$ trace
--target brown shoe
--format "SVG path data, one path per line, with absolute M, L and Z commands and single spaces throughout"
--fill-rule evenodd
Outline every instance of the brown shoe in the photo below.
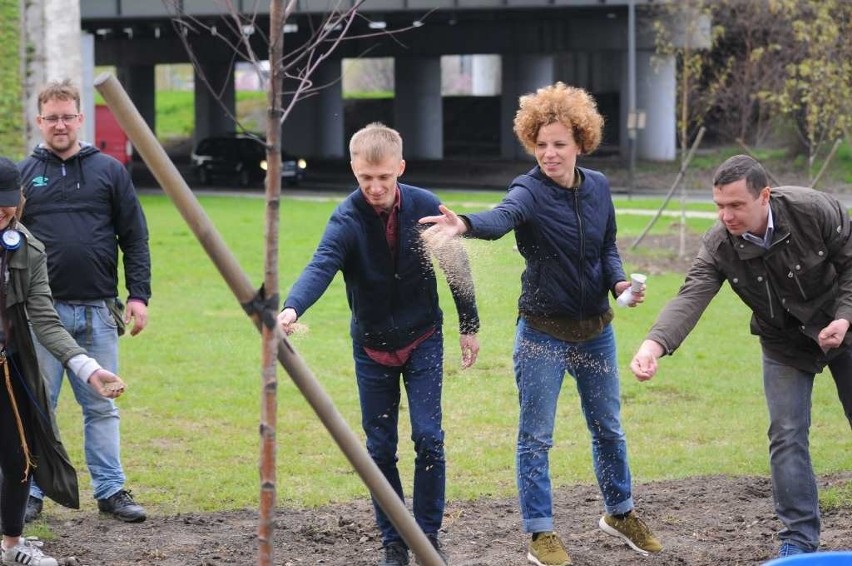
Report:
M 603 515 L 599 522 L 599 527 L 606 533 L 621 538 L 635 551 L 645 556 L 651 553 L 656 553 L 662 550 L 661 542 L 653 534 L 648 526 L 638 516 L 636 512 L 632 511 L 620 519 L 608 514 Z
M 559 537 L 554 532 L 536 533 L 529 544 L 527 558 L 529 562 L 538 566 L 570 566 L 572 561 Z

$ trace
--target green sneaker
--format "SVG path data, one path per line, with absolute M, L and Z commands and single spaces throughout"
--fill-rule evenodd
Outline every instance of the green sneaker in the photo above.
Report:
M 599 520 L 599 527 L 606 533 L 621 538 L 635 551 L 645 556 L 651 553 L 656 553 L 662 550 L 661 542 L 653 534 L 648 526 L 638 516 L 635 512 L 631 511 L 622 519 L 606 514 Z
M 540 534 L 530 542 L 527 557 L 529 562 L 538 566 L 570 566 L 572 562 L 559 537 L 553 531 Z

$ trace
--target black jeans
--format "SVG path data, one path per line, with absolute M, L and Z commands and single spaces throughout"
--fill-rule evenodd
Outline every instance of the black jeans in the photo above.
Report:
M 25 458 L 16 418 L 11 404 L 7 387 L 4 367 L 0 365 L 0 469 L 2 473 L 0 480 L 0 519 L 4 536 L 18 537 L 23 533 L 24 517 L 31 479 L 31 473 L 25 477 Z M 28 446 L 32 449 L 31 437 L 26 431 L 31 415 L 31 403 L 21 383 L 21 377 L 18 371 L 15 356 L 11 356 L 5 362 L 9 370 L 17 407 L 27 438 Z

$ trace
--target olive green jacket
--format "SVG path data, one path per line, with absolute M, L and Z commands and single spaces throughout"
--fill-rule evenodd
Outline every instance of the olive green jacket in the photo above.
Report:
M 86 353 L 64 329 L 54 308 L 48 280 L 44 245 L 18 223 L 17 228 L 23 233 L 24 241 L 19 249 L 8 252 L 9 283 L 6 298 L 6 313 L 13 333 L 20 370 L 26 383 L 26 389 L 32 393 L 32 399 L 17 399 L 19 403 L 32 401 L 35 406 L 25 427 L 29 435 L 35 466 L 33 474 L 36 482 L 46 495 L 58 503 L 71 508 L 79 508 L 79 495 L 76 472 L 62 444 L 47 390 L 40 372 L 31 333 L 25 330 L 30 326 L 41 344 L 64 364 L 75 355 Z
M 725 281 L 752 311 L 751 333 L 760 337 L 762 347 L 771 358 L 807 372 L 820 372 L 831 358 L 852 345 L 852 332 L 847 333 L 843 345 L 826 353 L 822 352 L 817 341 L 818 332 L 836 318 L 852 321 L 852 225 L 846 208 L 834 197 L 813 189 L 787 186 L 771 188 L 770 203 L 774 226 L 773 238 L 768 249 L 731 234 L 718 222 L 704 236 L 701 247 L 678 294 L 662 311 L 647 337 L 662 345 L 666 353 L 671 354 L 684 340 Z

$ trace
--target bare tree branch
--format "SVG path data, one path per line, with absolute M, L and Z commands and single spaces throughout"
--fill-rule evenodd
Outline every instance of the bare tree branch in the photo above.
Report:
M 280 58 L 277 62 L 269 61 L 269 70 L 275 64 L 286 84 L 278 95 L 288 98 L 278 119 L 282 125 L 298 102 L 314 96 L 339 81 L 339 79 L 316 84 L 312 77 L 320 66 L 346 41 L 380 38 L 388 38 L 400 45 L 405 45 L 397 37 L 400 33 L 418 28 L 422 24 L 406 26 L 390 30 L 385 29 L 356 34 L 352 32 L 355 23 L 373 21 L 359 11 L 365 0 L 357 0 L 349 6 L 337 0 L 317 23 L 315 18 L 307 18 L 311 31 L 303 43 L 286 51 L 280 50 Z M 269 74 L 264 61 L 253 46 L 252 35 L 256 33 L 261 40 L 271 46 L 270 37 L 275 37 L 274 41 L 284 41 L 283 25 L 297 12 L 297 0 L 289 0 L 284 8 L 280 29 L 273 28 L 267 36 L 257 27 L 257 13 L 240 14 L 234 0 L 219 0 L 227 15 L 211 23 L 185 13 L 179 0 L 161 0 L 172 15 L 172 23 L 189 57 L 198 78 L 211 94 L 221 101 L 226 85 L 214 86 L 207 76 L 193 47 L 192 39 L 206 35 L 216 38 L 233 54 L 230 61 L 232 67 L 238 59 L 251 65 L 263 89 L 268 89 Z M 249 130 L 225 104 L 221 104 L 223 110 L 239 132 L 250 134 Z M 435 10 L 429 10 L 419 21 L 424 21 Z M 374 47 L 362 51 L 362 57 Z

